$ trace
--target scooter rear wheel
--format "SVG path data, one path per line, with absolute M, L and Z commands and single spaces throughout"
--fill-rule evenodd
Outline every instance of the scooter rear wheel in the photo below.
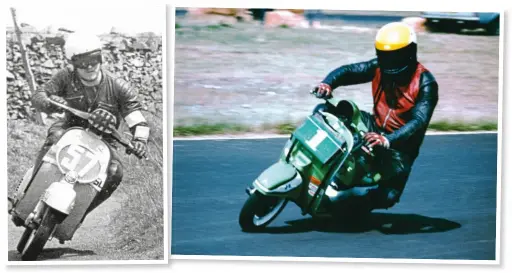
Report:
M 288 199 L 271 196 L 266 196 L 257 191 L 252 193 L 246 201 L 239 215 L 239 224 L 243 231 L 252 232 L 257 231 L 261 231 L 277 217 L 287 204 Z

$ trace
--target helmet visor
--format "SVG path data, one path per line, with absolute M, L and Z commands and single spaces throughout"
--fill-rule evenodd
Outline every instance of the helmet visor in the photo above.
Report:
M 382 72 L 386 74 L 398 74 L 403 71 L 407 69 L 408 65 L 412 62 L 410 56 L 393 51 L 394 52 L 381 51 L 377 50 L 377 56 L 378 62 Z
M 102 58 L 101 51 L 95 51 L 90 53 L 72 56 L 74 57 L 71 59 L 72 65 L 76 67 L 76 68 L 85 69 L 90 68 L 88 67 L 93 67 L 102 62 Z
M 400 73 L 406 70 L 409 66 L 413 64 L 416 60 L 415 44 L 412 43 L 406 47 L 397 50 L 389 51 L 376 50 L 378 62 L 382 72 L 386 74 L 395 75 Z

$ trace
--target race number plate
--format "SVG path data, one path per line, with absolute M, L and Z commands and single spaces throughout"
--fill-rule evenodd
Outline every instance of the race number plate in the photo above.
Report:
M 64 173 L 71 171 L 76 171 L 78 174 L 79 182 L 86 183 L 95 182 L 100 175 L 101 169 L 100 159 L 98 155 L 86 147 L 79 145 L 74 144 L 70 144 L 63 147 L 59 152 L 57 156 L 57 160 L 60 170 Z M 100 187 L 102 185 L 96 185 Z
M 342 143 L 336 140 L 334 136 L 329 133 L 325 125 L 310 118 L 308 118 L 302 125 L 298 127 L 296 131 L 293 134 L 304 146 L 308 148 L 321 163 L 324 164 L 332 158 L 341 148 Z

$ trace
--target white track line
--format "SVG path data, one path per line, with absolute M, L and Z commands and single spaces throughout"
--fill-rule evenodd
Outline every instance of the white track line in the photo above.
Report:
M 173 140 L 181 141 L 204 140 L 233 140 L 238 139 L 242 140 L 261 139 L 269 139 L 284 138 L 288 138 L 290 135 L 274 134 L 241 134 L 239 135 L 209 135 L 201 136 L 179 137 L 173 137 Z M 447 135 L 461 135 L 484 134 L 497 134 L 497 131 L 474 131 L 462 132 L 452 131 L 446 132 L 434 131 L 430 131 L 425 134 L 430 136 Z

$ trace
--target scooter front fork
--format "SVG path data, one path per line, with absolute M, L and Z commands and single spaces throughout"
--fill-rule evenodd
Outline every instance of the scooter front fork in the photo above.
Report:
M 27 227 L 34 229 L 38 227 L 41 221 L 41 218 L 42 214 L 45 204 L 40 200 L 39 200 L 33 211 L 26 217 L 24 225 Z

